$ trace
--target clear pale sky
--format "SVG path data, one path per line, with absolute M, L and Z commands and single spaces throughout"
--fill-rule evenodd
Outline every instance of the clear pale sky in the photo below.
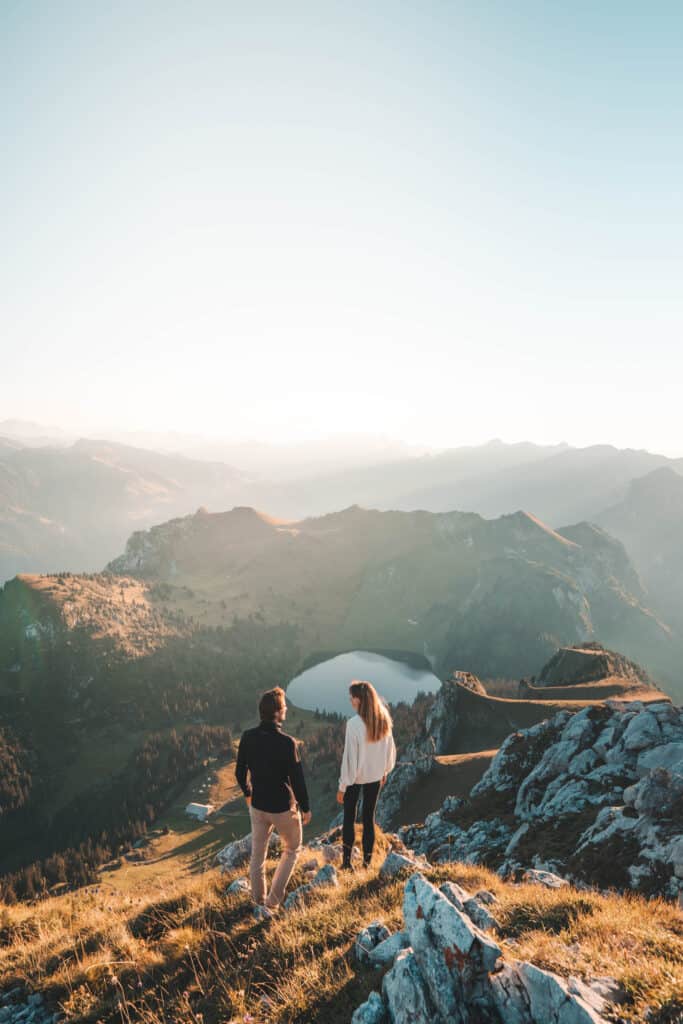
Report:
M 105 427 L 190 431 L 230 437 L 311 438 L 338 432 L 376 432 L 439 446 L 503 439 L 582 444 L 605 442 L 683 455 L 683 417 L 680 412 L 683 323 L 683 4 L 626 0 L 543 2 L 229 2 L 6 0 L 0 7 L 1 192 L 3 201 L 0 417 L 30 418 L 85 432 Z

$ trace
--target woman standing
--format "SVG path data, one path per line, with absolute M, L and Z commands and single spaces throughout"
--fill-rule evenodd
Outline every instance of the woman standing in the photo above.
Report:
M 374 814 L 380 789 L 395 764 L 396 751 L 392 733 L 392 721 L 388 710 L 370 682 L 354 680 L 349 687 L 350 702 L 357 713 L 346 722 L 346 733 L 337 800 L 344 807 L 342 868 L 351 869 L 351 854 L 354 842 L 356 810 L 361 790 L 363 795 L 362 812 L 363 832 L 362 836 L 363 866 L 367 868 L 371 859 L 375 841 Z

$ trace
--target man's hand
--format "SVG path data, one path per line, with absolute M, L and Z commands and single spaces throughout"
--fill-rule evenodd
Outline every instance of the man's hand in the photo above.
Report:
M 338 790 L 336 798 L 337 803 L 341 805 L 343 805 L 344 801 L 344 792 L 340 790 Z
M 251 807 L 252 799 L 252 797 L 250 796 L 246 796 L 245 799 L 248 807 Z
M 311 822 L 312 818 L 312 813 L 310 810 L 302 813 L 302 823 L 305 827 Z

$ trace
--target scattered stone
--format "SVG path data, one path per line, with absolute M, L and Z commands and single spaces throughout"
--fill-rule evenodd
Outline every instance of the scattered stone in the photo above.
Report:
M 402 950 L 410 947 L 410 941 L 406 932 L 402 931 L 393 934 L 373 948 L 369 954 L 369 962 L 374 965 L 380 967 L 387 966 L 393 963 L 397 954 Z
M 435 1014 L 427 988 L 423 980 L 413 950 L 407 949 L 398 953 L 392 967 L 383 980 L 382 991 L 388 1010 L 388 1016 L 393 1024 L 434 1024 Z
M 547 888 L 557 889 L 570 885 L 567 880 L 549 871 L 533 869 L 530 869 L 524 872 L 523 880 L 532 883 L 541 885 Z
M 404 921 L 416 962 L 432 1001 L 444 1020 L 466 1023 L 469 1019 L 466 1008 L 468 1003 L 501 956 L 501 949 L 486 935 L 440 891 L 420 874 L 413 874 L 406 884 L 403 905 Z
M 226 895 L 240 895 L 250 893 L 251 889 L 250 884 L 247 878 L 238 878 L 229 885 L 226 890 Z
M 283 906 L 286 911 L 290 911 L 296 909 L 300 909 L 305 906 L 315 892 L 311 883 L 306 883 L 292 891 L 284 900 Z
M 394 878 L 405 872 L 419 870 L 421 866 L 418 861 L 402 855 L 394 851 L 390 851 L 379 870 L 379 874 L 380 878 L 385 879 Z
M 354 944 L 354 953 L 359 963 L 366 964 L 370 962 L 370 953 L 380 944 L 381 944 L 391 936 L 389 930 L 382 922 L 372 922 L 360 931 L 356 937 Z
M 491 905 L 497 903 L 498 901 L 497 897 L 491 892 L 487 890 L 479 890 L 474 897 L 480 904 Z
M 488 909 L 475 898 L 471 898 L 464 903 L 464 911 L 477 926 L 484 931 L 487 930 L 500 931 L 500 925 L 496 918 L 492 915 Z
M 244 865 L 248 862 L 251 856 L 252 838 L 250 833 L 242 838 L 228 844 L 216 854 L 216 858 L 220 865 L 222 871 L 227 872 Z M 269 839 L 269 850 L 271 852 L 279 846 L 279 839 L 273 832 Z
M 310 886 L 314 888 L 325 887 L 329 886 L 334 887 L 339 885 L 339 879 L 335 868 L 332 864 L 327 864 L 318 871 L 314 878 L 310 881 Z
M 604 1024 L 602 1018 L 578 995 L 570 993 L 566 983 L 557 975 L 543 970 L 528 962 L 521 962 L 516 965 L 516 970 L 528 994 L 531 1021 L 546 1024 Z
M 386 1024 L 387 1020 L 387 1015 L 385 1005 L 380 995 L 376 992 L 371 992 L 367 1001 L 359 1006 L 354 1013 L 351 1019 L 351 1024 Z

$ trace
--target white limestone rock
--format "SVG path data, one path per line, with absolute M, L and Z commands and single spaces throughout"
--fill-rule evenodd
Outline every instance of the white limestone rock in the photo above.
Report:
M 370 950 L 368 958 L 368 962 L 373 965 L 379 967 L 387 966 L 393 963 L 396 957 L 399 952 L 410 947 L 410 941 L 406 931 L 399 931 L 390 936 Z
M 448 881 L 440 886 L 439 889 L 454 906 L 459 910 L 464 912 L 465 908 L 465 903 L 472 898 L 469 893 L 456 883 L 452 881 Z
M 530 1024 L 531 1020 L 529 995 L 515 966 L 505 963 L 500 970 L 490 976 L 490 988 L 493 1004 L 505 1024 Z
M 336 887 L 340 884 L 335 867 L 330 863 L 319 869 L 319 870 L 310 883 L 311 888 Z
M 651 749 L 642 750 L 638 755 L 637 764 L 638 775 L 644 775 L 656 768 L 664 768 L 674 773 L 683 774 L 683 729 L 682 738 L 678 741 L 662 744 Z
M 658 745 L 662 739 L 662 733 L 657 717 L 649 710 L 644 709 L 632 718 L 625 730 L 621 740 L 625 751 L 638 751 Z
M 434 1005 L 445 1020 L 466 1024 L 469 1020 L 468 1002 L 501 956 L 500 948 L 447 899 L 445 895 L 418 873 L 406 882 L 403 907 L 405 925 L 416 962 Z
M 225 891 L 227 895 L 241 895 L 250 893 L 250 884 L 247 878 L 238 878 L 229 885 Z
M 326 863 L 335 864 L 340 864 L 343 858 L 343 853 L 341 845 L 335 844 L 327 844 L 322 847 L 322 856 Z
M 489 906 L 499 902 L 495 894 L 487 890 L 478 890 L 474 897 L 479 903 Z
M 385 1005 L 380 995 L 376 992 L 371 992 L 368 1000 L 359 1006 L 355 1011 L 351 1019 L 351 1024 L 387 1024 L 387 1013 Z
M 392 967 L 383 980 L 382 991 L 391 1024 L 437 1024 L 441 1020 L 436 1015 L 429 993 L 420 973 L 413 951 L 407 949 L 398 953 Z
M 475 898 L 471 898 L 464 903 L 464 911 L 477 926 L 483 931 L 491 930 L 497 932 L 501 931 L 499 922 L 489 910 Z
M 569 882 L 565 879 L 551 872 L 543 870 L 531 869 L 524 872 L 523 880 L 534 884 L 538 884 L 551 889 L 558 889 L 568 886 Z
M 395 851 L 390 851 L 379 870 L 379 877 L 385 880 L 399 876 L 403 873 L 418 870 L 422 867 L 419 861 L 405 856 Z
M 375 921 L 366 926 L 358 933 L 354 942 L 354 953 L 356 958 L 359 963 L 366 964 L 370 962 L 370 954 L 375 947 L 382 943 L 390 937 L 389 929 L 381 922 Z
M 220 865 L 222 871 L 226 872 L 242 866 L 249 861 L 251 854 L 252 841 L 251 832 L 248 835 L 242 838 L 228 844 L 224 847 L 216 854 L 216 858 Z M 269 851 L 276 849 L 279 845 L 279 839 L 272 833 L 269 840 Z
M 284 901 L 283 906 L 286 911 L 289 911 L 303 908 L 313 897 L 315 890 L 311 883 L 306 883 L 291 892 Z
M 604 1019 L 597 1013 L 579 996 L 570 993 L 565 982 L 557 975 L 543 970 L 528 962 L 521 962 L 516 965 L 517 972 L 527 992 L 529 1000 L 530 1017 L 534 1024 L 604 1024 Z

